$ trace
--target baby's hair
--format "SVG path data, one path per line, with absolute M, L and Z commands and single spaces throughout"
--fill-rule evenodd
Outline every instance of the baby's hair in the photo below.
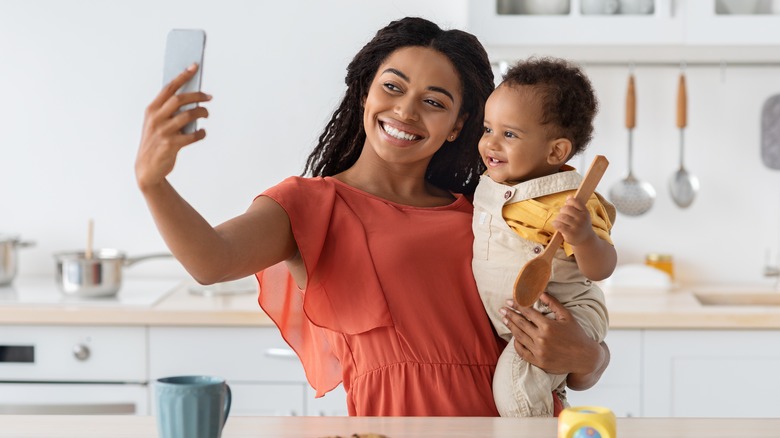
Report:
M 502 86 L 531 86 L 541 100 L 541 123 L 547 126 L 549 138 L 566 138 L 572 142 L 572 156 L 584 151 L 593 136 L 593 121 L 598 109 L 598 103 L 590 80 L 578 66 L 564 59 L 549 57 L 533 57 L 513 65 L 503 77 Z

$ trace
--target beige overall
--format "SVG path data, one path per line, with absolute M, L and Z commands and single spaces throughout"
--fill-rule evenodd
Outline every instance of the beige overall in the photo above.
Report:
M 494 182 L 490 177 L 483 175 L 475 192 L 473 225 L 474 241 L 473 271 L 479 291 L 487 312 L 498 334 L 509 342 L 498 361 L 493 381 L 494 400 L 501 416 L 553 416 L 552 391 L 557 391 L 565 405 L 565 375 L 552 375 L 522 360 L 515 351 L 511 333 L 503 323 L 499 310 L 512 295 L 515 278 L 525 263 L 543 251 L 542 245 L 521 238 L 505 222 L 502 213 L 503 205 L 577 188 L 582 178 L 577 172 L 571 170 L 510 186 Z M 605 338 L 608 325 L 608 315 L 602 291 L 579 271 L 574 257 L 567 257 L 563 249 L 559 247 L 553 261 L 551 278 L 546 291 L 557 298 L 571 313 L 591 338 L 600 342 Z M 548 307 L 538 302 L 533 306 L 549 317 L 553 317 Z M 602 203 L 608 203 L 598 195 Z

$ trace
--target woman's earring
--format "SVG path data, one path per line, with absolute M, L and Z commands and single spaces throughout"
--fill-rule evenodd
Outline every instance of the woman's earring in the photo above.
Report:
M 452 135 L 448 138 L 450 142 L 454 141 L 456 137 L 455 135 Z

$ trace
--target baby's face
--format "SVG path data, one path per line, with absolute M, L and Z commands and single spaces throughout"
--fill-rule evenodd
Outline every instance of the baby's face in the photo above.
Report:
M 484 130 L 478 146 L 480 154 L 487 168 L 488 175 L 496 182 L 521 182 L 551 174 L 558 170 L 559 165 L 552 165 L 548 162 L 553 142 L 548 136 L 547 128 L 541 124 L 541 100 L 531 86 L 513 86 L 501 85 L 491 95 L 487 101 L 485 109 Z

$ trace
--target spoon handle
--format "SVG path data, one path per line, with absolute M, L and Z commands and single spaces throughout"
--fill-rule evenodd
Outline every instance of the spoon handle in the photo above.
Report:
M 678 93 L 677 98 L 677 127 L 681 129 L 685 128 L 687 125 L 687 95 L 685 75 L 682 72 L 679 77 Z
M 602 155 L 597 155 L 593 160 L 578 188 L 574 196 L 575 199 L 585 204 L 594 192 L 597 186 L 605 172 L 609 164 L 608 160 Z M 563 241 L 563 235 L 557 230 L 552 237 L 543 254 L 539 256 L 551 261 L 554 253 Z

